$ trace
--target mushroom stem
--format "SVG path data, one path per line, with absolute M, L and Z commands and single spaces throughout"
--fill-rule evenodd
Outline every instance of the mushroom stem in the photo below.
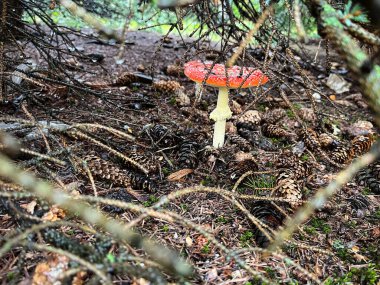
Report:
M 218 148 L 222 147 L 224 145 L 225 135 L 226 120 L 220 120 L 215 122 L 214 127 L 213 146 L 213 147 Z
M 232 117 L 232 113 L 228 104 L 228 88 L 222 86 L 219 90 L 218 99 L 216 109 L 212 111 L 210 115 L 210 119 L 213 119 L 215 122 L 213 142 L 213 146 L 216 148 L 222 147 L 224 143 L 225 130 L 226 120 Z

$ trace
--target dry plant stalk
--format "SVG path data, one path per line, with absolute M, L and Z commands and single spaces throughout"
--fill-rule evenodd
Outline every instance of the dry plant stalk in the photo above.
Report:
M 49 184 L 36 178 L 30 174 L 16 168 L 10 160 L 4 156 L 0 154 L 0 176 L 3 176 L 18 184 L 37 196 L 61 207 L 72 213 L 77 215 L 87 222 L 97 226 L 110 233 L 118 240 L 125 241 L 133 247 L 142 249 L 148 253 L 153 259 L 157 261 L 170 271 L 180 276 L 189 276 L 192 271 L 191 267 L 181 259 L 173 252 L 156 244 L 151 241 L 132 231 L 125 228 L 123 223 L 106 216 L 100 212 L 70 196 L 61 191 L 55 189 Z
M 263 24 L 268 17 L 272 12 L 272 7 L 268 7 L 260 16 L 260 17 L 254 26 L 247 34 L 245 38 L 243 39 L 238 48 L 235 52 L 227 62 L 226 66 L 229 67 L 233 66 L 236 61 L 250 42 L 251 42 L 254 36 Z
M 97 17 L 88 12 L 83 8 L 77 5 L 77 4 L 70 0 L 60 0 L 60 4 L 63 6 L 68 10 L 74 15 L 82 19 L 83 21 L 91 26 L 103 34 L 110 38 L 116 39 L 121 44 L 124 40 L 116 31 L 108 28 L 104 25 L 101 22 Z

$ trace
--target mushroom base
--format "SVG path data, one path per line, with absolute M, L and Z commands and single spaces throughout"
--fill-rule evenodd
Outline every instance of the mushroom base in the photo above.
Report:
M 225 132 L 226 124 L 226 120 L 219 120 L 215 122 L 214 128 L 213 147 L 218 148 L 223 147 L 225 138 Z

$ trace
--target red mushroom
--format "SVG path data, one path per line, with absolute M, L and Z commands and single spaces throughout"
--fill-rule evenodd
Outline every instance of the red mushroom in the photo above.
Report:
M 231 118 L 232 114 L 228 104 L 228 89 L 247 88 L 262 85 L 266 83 L 269 79 L 262 72 L 251 67 L 244 67 L 234 66 L 227 68 L 222 64 L 214 64 L 211 62 L 203 62 L 198 60 L 186 63 L 184 67 L 184 74 L 190 79 L 200 84 L 204 82 L 209 86 L 218 87 L 219 89 L 218 99 L 216 109 L 210 114 L 210 118 L 215 121 L 213 144 L 214 148 L 222 147 L 224 143 L 225 127 L 227 119 Z

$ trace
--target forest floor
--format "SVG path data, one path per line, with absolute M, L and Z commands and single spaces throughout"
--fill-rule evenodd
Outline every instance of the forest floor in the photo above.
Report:
M 338 75 L 349 88 L 340 94 L 327 86 L 328 77 L 334 82 L 334 78 L 325 71 L 325 53 L 318 46 L 318 42 L 309 46 L 307 54 L 301 52 L 295 56 L 304 71 L 301 75 L 291 62 L 283 63 L 280 50 L 270 67 L 280 73 L 283 83 L 270 80 L 264 87 L 250 90 L 232 91 L 230 95 L 233 115 L 227 126 L 226 142 L 224 148 L 212 149 L 213 122 L 207 117 L 216 105 L 217 89 L 205 87 L 200 102 L 195 104 L 195 84 L 182 75 L 181 67 L 186 61 L 195 59 L 195 49 L 190 49 L 178 38 L 164 39 L 159 35 L 142 32 L 130 32 L 127 37 L 124 57 L 115 63 L 120 46 L 73 36 L 74 46 L 97 59 L 104 56 L 98 64 L 84 59 L 68 60 L 73 76 L 94 94 L 69 87 L 44 89 L 24 83 L 26 88 L 34 88 L 34 95 L 25 101 L 24 109 L 38 122 L 47 121 L 70 125 L 92 123 L 110 127 L 125 132 L 128 136 L 89 126 L 84 132 L 137 162 L 149 170 L 147 191 L 138 190 L 140 201 L 125 192 L 125 188 L 112 179 L 117 179 L 128 166 L 108 150 L 88 140 L 51 133 L 47 135 L 50 152 L 43 139 L 27 137 L 35 128 L 12 132 L 30 150 L 51 155 L 66 162 L 68 154 L 58 152 L 64 147 L 77 157 L 85 159 L 90 154 L 110 163 L 120 170 L 90 168 L 95 180 L 96 195 L 128 202 L 133 201 L 147 207 L 154 205 L 161 197 L 189 187 L 204 186 L 172 200 L 163 209 L 180 215 L 184 220 L 147 217 L 112 206 L 100 206 L 109 215 L 116 216 L 143 234 L 180 252 L 195 268 L 196 273 L 191 284 L 258 284 L 219 245 L 238 252 L 241 259 L 253 269 L 269 279 L 286 284 L 306 284 L 312 276 L 322 281 L 330 277 L 335 279 L 329 284 L 378 284 L 380 266 L 380 200 L 379 183 L 371 184 L 366 180 L 374 178 L 373 171 L 362 172 L 362 179 L 355 179 L 338 191 L 325 207 L 313 215 L 286 244 L 279 256 L 266 257 L 259 251 L 251 248 L 266 246 L 268 241 L 251 222 L 246 212 L 251 213 L 273 229 L 280 228 L 285 216 L 293 214 L 297 207 L 330 182 L 335 176 L 354 157 L 347 154 L 357 138 L 378 133 L 372 124 L 372 117 L 355 81 L 335 54 L 331 59 L 331 74 Z M 75 195 L 95 195 L 89 177 L 72 165 L 60 166 L 50 161 L 33 160 L 29 154 L 16 159 L 20 165 L 46 179 L 60 181 Z M 39 254 L 27 254 L 20 248 L 15 248 L 0 261 L 0 280 L 5 284 L 14 278 L 25 281 L 36 280 L 35 266 L 48 258 Z M 282 194 L 300 196 L 297 204 L 278 201 L 256 201 L 249 197 L 234 200 L 212 190 L 216 187 L 246 195 L 283 198 Z M 31 119 L 21 108 L 5 105 L 0 107 L 2 129 L 6 129 L 14 123 L 3 118 Z M 32 199 L 21 199 L 16 203 L 29 214 L 40 217 L 53 210 Z M 0 228 L 4 234 L 17 228 L 21 223 L 19 218 L 11 217 L 4 207 L 0 212 Z M 130 279 L 127 274 L 116 275 L 114 284 L 149 284 L 141 278 Z M 96 240 L 91 234 L 71 234 L 67 228 L 60 228 L 67 235 L 89 245 Z M 246 51 L 262 63 L 265 55 L 261 49 Z M 284 101 L 277 86 L 286 93 L 298 115 L 294 113 Z M 313 112 L 306 87 L 311 87 L 317 113 Z M 306 275 L 297 266 L 286 261 L 282 255 L 288 256 L 312 275 Z M 206 52 L 198 56 L 202 59 L 213 56 L 209 47 L 203 43 Z M 183 88 L 171 83 L 152 84 L 152 80 L 177 81 Z M 237 184 L 237 179 L 247 171 L 255 172 Z M 301 123 L 309 127 L 308 136 L 301 132 Z M 218 244 L 199 231 L 203 229 L 215 238 Z M 111 247 L 107 252 L 117 256 L 117 247 Z M 125 72 L 139 73 L 138 77 L 122 74 Z M 278 182 L 288 178 L 286 187 Z M 255 110 L 249 116 L 245 116 L 246 110 Z M 317 145 L 309 141 L 317 139 Z M 20 265 L 24 269 L 15 272 Z

